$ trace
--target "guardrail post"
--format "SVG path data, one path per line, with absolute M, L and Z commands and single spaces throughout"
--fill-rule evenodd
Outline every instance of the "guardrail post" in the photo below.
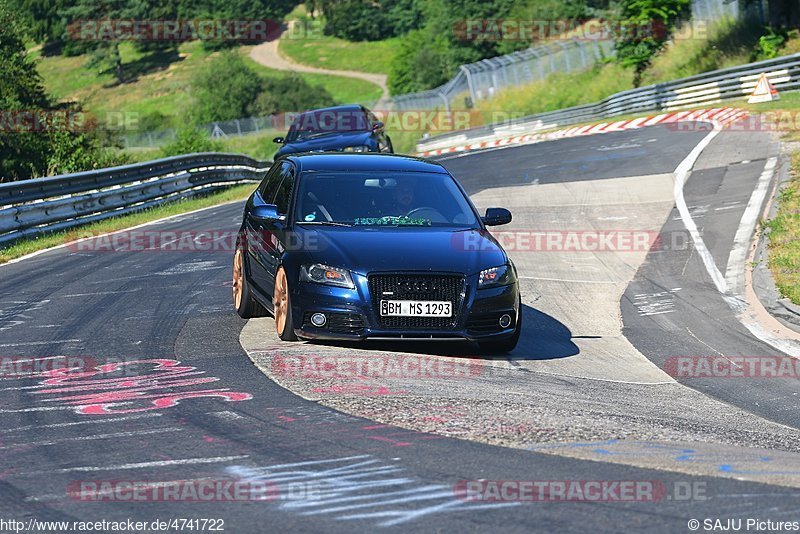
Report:
M 464 73 L 466 77 L 471 97 L 473 102 L 476 102 L 477 100 L 474 84 L 471 74 L 464 64 L 459 67 Z

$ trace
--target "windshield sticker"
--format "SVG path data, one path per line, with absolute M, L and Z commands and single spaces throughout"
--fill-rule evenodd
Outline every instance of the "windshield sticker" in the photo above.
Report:
M 304 217 L 304 220 L 308 222 L 314 221 L 316 218 L 316 212 L 312 212 Z
M 356 218 L 354 224 L 357 225 L 376 225 L 399 226 L 431 226 L 431 220 L 423 218 L 411 218 L 403 216 L 385 216 L 380 218 L 366 217 Z

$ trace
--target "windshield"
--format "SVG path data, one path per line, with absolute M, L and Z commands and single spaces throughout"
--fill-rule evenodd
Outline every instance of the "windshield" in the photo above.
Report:
M 287 141 L 294 141 L 324 135 L 339 133 L 362 132 L 369 130 L 369 123 L 363 110 L 358 109 L 350 110 L 330 110 L 309 112 L 300 114 L 293 122 L 287 135 Z
M 450 175 L 444 174 L 417 172 L 393 173 L 389 172 L 356 174 L 340 172 L 304 173 L 300 182 L 294 219 L 300 223 L 319 224 L 344 224 L 367 227 L 432 227 L 473 228 L 478 226 L 477 218 L 466 198 Z

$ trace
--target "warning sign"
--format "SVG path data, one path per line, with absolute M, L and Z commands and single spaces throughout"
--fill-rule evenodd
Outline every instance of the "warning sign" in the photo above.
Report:
M 752 94 L 748 99 L 748 103 L 757 103 L 774 101 L 779 99 L 780 97 L 778 92 L 767 77 L 765 73 L 762 73 L 759 78 Z

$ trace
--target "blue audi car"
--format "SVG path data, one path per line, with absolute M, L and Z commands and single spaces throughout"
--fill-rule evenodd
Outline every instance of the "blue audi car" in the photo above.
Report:
M 286 137 L 275 137 L 272 142 L 282 145 L 275 155 L 275 159 L 287 154 L 295 153 L 331 151 L 346 152 L 378 152 L 393 153 L 392 141 L 385 131 L 385 125 L 368 109 L 360 105 L 343 105 L 308 111 L 295 116 Z
M 504 208 L 490 208 L 481 217 L 456 179 L 440 164 L 408 156 L 381 154 L 308 153 L 287 156 L 275 163 L 246 204 L 234 258 L 233 293 L 236 311 L 244 319 L 272 313 L 280 340 L 463 339 L 477 342 L 486 353 L 505 353 L 515 348 L 521 332 L 521 299 L 515 266 L 486 227 L 510 223 L 512 214 Z

